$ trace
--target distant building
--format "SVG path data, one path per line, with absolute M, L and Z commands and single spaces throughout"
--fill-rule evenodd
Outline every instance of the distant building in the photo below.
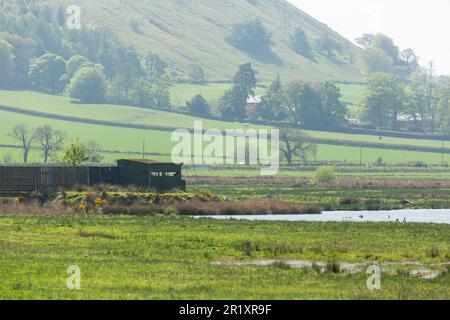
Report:
M 54 191 L 68 189 L 78 186 L 92 186 L 101 184 L 105 184 L 123 186 L 134 186 L 149 190 L 154 190 L 160 192 L 164 192 L 176 189 L 180 189 L 185 190 L 186 184 L 182 177 L 182 164 L 166 163 L 143 160 L 117 160 L 117 166 L 89 166 L 71 167 L 59 165 L 34 165 L 30 164 L 18 165 L 0 165 L 0 196 L 15 196 L 29 193 L 37 191 Z
M 252 96 L 249 96 L 247 100 L 246 110 L 246 114 L 248 118 L 252 118 L 256 115 L 257 111 L 257 109 L 261 103 L 264 95 L 256 95 Z
M 348 126 L 353 127 L 360 127 L 361 125 L 361 121 L 357 119 L 353 119 L 347 118 L 345 120 Z

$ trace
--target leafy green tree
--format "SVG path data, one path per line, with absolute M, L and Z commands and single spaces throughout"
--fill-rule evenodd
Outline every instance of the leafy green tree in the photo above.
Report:
M 380 49 L 384 51 L 392 60 L 395 65 L 399 56 L 399 48 L 394 44 L 394 40 L 391 38 L 381 33 L 378 33 L 373 36 L 371 47 Z
M 242 23 L 235 25 L 232 29 L 231 35 L 227 38 L 228 42 L 237 48 L 253 55 L 265 55 L 271 52 L 271 35 L 264 27 L 260 20 L 254 20 L 254 21 Z
M 399 57 L 399 64 L 407 69 L 407 74 L 410 74 L 417 71 L 420 67 L 419 61 L 419 57 L 415 54 L 414 50 L 410 48 L 401 51 Z
M 300 125 L 305 128 L 319 128 L 324 127 L 324 114 L 320 96 L 310 84 L 294 81 L 286 86 L 286 105 L 290 112 L 294 125 Z
M 140 78 L 134 82 L 130 90 L 130 94 L 129 101 L 131 105 L 142 107 L 154 107 L 156 104 L 155 100 L 153 96 L 152 87 L 152 83 L 144 78 Z M 116 101 L 117 104 L 121 102 Z
M 188 67 L 187 72 L 193 83 L 197 84 L 206 82 L 205 74 L 204 70 L 201 65 L 197 64 L 190 64 Z
M 223 118 L 230 119 L 235 119 L 236 115 L 234 105 L 234 100 L 233 93 L 232 89 L 228 89 L 225 93 L 220 99 L 218 104 L 218 108 Z
M 366 49 L 363 55 L 363 60 L 365 68 L 368 74 L 379 72 L 391 73 L 403 79 L 408 79 L 412 74 L 420 69 L 419 59 L 413 50 L 409 48 L 401 51 L 398 46 L 396 46 L 393 39 L 383 34 L 380 33 L 376 34 L 365 34 L 356 40 L 358 44 L 359 44 Z
M 60 80 L 60 86 L 62 89 L 66 88 L 70 81 L 78 70 L 79 70 L 83 67 L 94 67 L 95 65 L 85 57 L 80 55 L 75 55 L 70 58 L 66 63 L 66 74 L 63 75 Z
M 66 18 L 65 9 L 61 6 L 58 7 L 57 16 L 57 22 L 60 27 L 62 27 L 64 26 L 66 22 Z
M 234 75 L 233 80 L 233 85 L 237 87 L 239 87 L 243 89 L 243 91 L 247 92 L 247 96 L 252 95 L 254 95 L 254 90 L 256 87 L 257 81 L 256 77 L 256 73 L 253 69 L 251 63 L 246 63 L 242 65 L 239 68 L 238 72 Z
M 163 110 L 170 110 L 171 108 L 171 101 L 170 97 L 169 86 L 165 83 L 161 81 L 157 81 L 159 82 L 153 82 L 151 86 L 151 93 L 154 101 L 154 105 L 159 108 Z
M 74 139 L 70 144 L 65 147 L 62 155 L 60 161 L 62 164 L 74 167 L 78 167 L 83 163 L 89 160 L 89 158 L 86 146 L 79 141 L 79 139 Z
M 342 49 L 339 43 L 327 33 L 324 33 L 317 41 L 317 46 L 321 51 L 325 53 L 326 56 L 330 57 L 334 57 L 336 52 L 340 52 L 343 50 Z
M 119 54 L 122 60 L 117 70 L 117 84 L 119 85 L 118 89 L 123 93 L 124 99 L 124 104 L 129 105 L 129 92 L 134 83 L 138 79 L 143 75 L 141 65 L 139 58 L 133 48 L 122 48 Z
M 51 93 L 56 94 L 60 88 L 60 81 L 61 77 L 65 74 L 66 70 L 66 66 L 65 62 L 63 58 L 57 55 L 50 53 L 48 53 L 38 58 L 30 67 L 29 72 L 29 77 L 32 84 L 36 87 L 40 89 Z
M 332 82 L 328 81 L 320 85 L 319 89 L 319 93 L 321 100 L 322 106 L 324 113 L 324 124 L 330 127 L 334 127 L 338 126 L 343 125 L 345 121 L 345 117 L 347 113 L 347 106 L 341 102 L 341 96 L 340 89 Z
M 1 38 L 12 46 L 12 53 L 14 57 L 15 73 L 14 81 L 15 87 L 20 88 L 26 88 L 30 86 L 28 71 L 29 73 L 30 62 L 35 56 L 38 49 L 38 45 L 34 40 L 18 35 L 7 33 L 0 33 L 0 38 Z M 7 66 L 0 68 L 7 76 L 10 71 Z
M 69 77 L 70 80 L 76 72 L 83 67 L 91 66 L 95 65 L 87 58 L 83 56 L 79 55 L 73 55 L 66 63 L 66 71 Z
M 398 116 L 404 112 L 405 98 L 405 94 L 403 86 L 391 75 L 383 73 L 374 73 L 368 79 L 368 85 L 362 103 L 363 117 L 379 128 L 398 129 Z
M 161 58 L 158 54 L 149 52 L 146 56 L 145 59 L 145 65 L 147 74 L 150 79 L 161 79 L 161 78 L 164 74 L 168 66 L 168 64 L 164 61 Z
M 410 116 L 413 119 L 416 131 L 423 131 L 425 127 L 426 109 L 426 105 L 425 96 L 426 92 L 424 87 L 418 83 L 413 83 L 405 88 L 405 106 L 404 110 L 405 114 Z
M 283 121 L 287 119 L 288 115 L 287 109 L 285 108 L 285 104 L 283 88 L 279 75 L 275 81 L 271 84 L 266 93 L 263 97 L 260 105 L 256 111 L 258 117 L 266 120 L 273 121 Z
M 424 84 L 425 88 L 425 100 L 426 110 L 427 116 L 430 122 L 431 133 L 434 133 L 436 130 L 436 119 L 439 107 L 439 99 L 440 101 L 439 93 L 441 92 L 439 87 L 439 83 L 437 79 L 435 70 L 433 62 L 430 63 L 426 72 L 425 80 Z
M 0 68 L 1 72 L 0 77 L 0 87 L 10 87 L 13 85 L 13 81 L 15 76 L 15 57 L 12 52 L 13 48 L 9 43 L 0 39 Z
M 223 116 L 227 118 L 240 119 L 246 119 L 246 107 L 248 98 L 250 95 L 254 95 L 254 91 L 257 82 L 256 77 L 256 73 L 249 62 L 240 66 L 238 71 L 233 78 L 233 87 L 225 93 L 219 103 L 219 108 Z
M 70 81 L 68 88 L 68 93 L 71 97 L 79 100 L 84 103 L 100 103 L 104 102 L 106 89 L 105 86 L 105 81 L 103 71 L 100 67 L 83 67 L 78 70 Z
M 442 133 L 449 134 L 450 132 L 450 79 L 445 77 L 440 80 L 440 88 L 438 97 L 439 101 L 438 102 L 438 110 L 436 118 L 436 125 Z
M 364 48 L 366 48 L 370 47 L 373 43 L 374 39 L 374 35 L 372 34 L 365 33 L 360 37 L 356 38 L 356 40 L 355 40 L 357 44 Z
M 378 73 L 376 72 L 391 73 L 394 66 L 393 60 L 382 50 L 378 48 L 369 48 L 364 51 L 363 56 L 363 61 L 365 69 L 367 74 Z
M 302 55 L 308 58 L 312 58 L 312 52 L 310 44 L 306 35 L 306 34 L 302 28 L 297 28 L 293 34 L 291 34 L 290 39 L 290 45 L 293 50 L 297 53 Z
M 190 114 L 195 115 L 205 116 L 210 114 L 210 107 L 208 103 L 205 98 L 201 95 L 195 95 L 191 100 L 186 102 L 187 109 L 188 109 Z

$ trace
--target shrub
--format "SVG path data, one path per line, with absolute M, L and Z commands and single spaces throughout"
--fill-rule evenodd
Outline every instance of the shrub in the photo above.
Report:
M 173 215 L 178 215 L 178 211 L 175 207 L 171 206 L 170 206 L 163 208 L 163 214 L 166 215 L 170 216 Z
M 250 257 L 252 256 L 253 246 L 251 241 L 243 241 L 242 244 L 242 248 L 244 255 Z
M 102 209 L 103 214 L 112 215 L 124 215 L 143 216 L 152 215 L 162 213 L 162 208 L 155 205 L 142 205 L 134 204 L 130 206 L 120 205 L 111 205 L 107 206 Z
M 286 261 L 276 261 L 271 265 L 275 268 L 283 270 L 288 270 L 292 269 L 291 265 Z
M 187 72 L 192 82 L 197 84 L 206 82 L 205 74 L 204 70 L 202 66 L 198 64 L 190 64 L 187 69 Z
M 433 247 L 429 249 L 426 252 L 427 257 L 432 258 L 436 258 L 440 256 L 440 251 L 438 247 Z
M 312 56 L 311 47 L 309 43 L 308 39 L 305 33 L 301 28 L 297 28 L 293 34 L 291 34 L 290 39 L 290 45 L 291 47 L 295 52 L 300 54 L 306 57 L 310 57 Z
M 208 103 L 202 95 L 195 95 L 191 100 L 186 102 L 187 109 L 188 109 L 190 114 L 194 115 L 198 115 L 205 116 L 210 114 L 210 107 Z
M 321 167 L 315 172 L 314 177 L 314 179 L 317 184 L 323 186 L 330 186 L 335 185 L 336 181 L 337 181 L 336 174 L 335 175 L 336 169 L 333 167 Z
M 329 273 L 334 273 L 336 274 L 340 272 L 340 264 L 336 261 L 333 260 L 333 261 L 328 262 L 326 265 L 326 271 Z
M 85 103 L 100 103 L 104 101 L 106 92 L 105 79 L 102 68 L 98 67 L 83 67 L 78 70 L 70 81 L 68 88 L 68 93 L 71 97 L 79 100 Z
M 271 35 L 265 28 L 262 23 L 258 20 L 253 20 L 255 21 L 247 22 L 235 25 L 232 30 L 232 34 L 227 38 L 227 41 L 237 48 L 251 54 L 257 55 L 266 54 L 271 51 Z

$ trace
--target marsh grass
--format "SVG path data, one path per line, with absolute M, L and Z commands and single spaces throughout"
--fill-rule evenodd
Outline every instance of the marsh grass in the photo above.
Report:
M 164 216 L 103 216 L 99 215 L 51 216 L 0 215 L 0 250 L 2 257 L 0 272 L 3 276 L 0 286 L 0 299 L 136 299 L 355 299 L 359 297 L 374 299 L 449 299 L 448 274 L 431 281 L 408 276 L 389 274 L 383 275 L 383 289 L 375 293 L 368 292 L 366 286 L 367 274 L 337 273 L 335 262 L 366 263 L 374 261 L 402 262 L 407 252 L 410 260 L 436 265 L 448 261 L 443 253 L 437 258 L 425 257 L 425 251 L 435 246 L 445 253 L 449 250 L 448 236 L 450 226 L 429 224 L 339 223 L 268 222 L 199 219 Z M 268 267 L 245 263 L 260 260 L 289 261 L 329 261 L 328 272 L 316 272 L 309 270 L 288 269 L 284 263 Z M 82 271 L 82 291 L 76 292 L 65 289 L 67 266 L 78 264 Z M 236 261 L 244 263 L 239 265 L 210 264 L 215 261 Z M 347 252 L 340 253 L 336 248 L 340 244 L 349 245 Z M 321 250 L 310 250 L 314 244 L 320 244 Z
M 426 256 L 430 258 L 436 258 L 440 256 L 441 254 L 439 247 L 435 246 L 433 246 L 433 247 L 426 250 Z
M 264 215 L 269 214 L 280 215 L 303 214 L 318 214 L 322 212 L 318 207 L 310 205 L 303 205 L 276 199 L 247 199 L 249 200 L 231 201 L 217 201 L 205 202 L 194 200 L 182 203 L 178 203 L 173 206 L 177 209 L 180 215 L 252 215 Z
M 80 229 L 78 232 L 78 236 L 82 238 L 100 238 L 104 239 L 115 240 L 119 238 L 113 235 L 102 233 L 92 233 L 87 231 L 83 229 Z
M 37 201 L 29 203 L 15 203 L 10 201 L 6 202 L 0 203 L 0 214 L 9 215 L 15 215 L 18 213 L 25 215 L 34 216 L 59 216 L 72 215 L 75 213 L 65 206 L 59 203 L 52 202 L 46 203 L 42 205 Z
M 327 273 L 337 274 L 341 272 L 341 268 L 340 263 L 335 260 L 330 260 L 332 261 L 327 262 L 325 269 Z
M 275 261 L 272 265 L 272 267 L 283 270 L 291 270 L 292 268 L 288 262 L 284 261 Z

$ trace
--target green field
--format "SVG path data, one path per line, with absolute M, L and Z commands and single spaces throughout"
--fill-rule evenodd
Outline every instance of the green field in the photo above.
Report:
M 171 101 L 176 106 L 184 106 L 187 100 L 191 99 L 194 96 L 199 94 L 203 96 L 206 100 L 214 102 L 218 101 L 222 97 L 226 90 L 230 88 L 230 84 L 213 84 L 198 85 L 190 84 L 175 84 L 170 87 Z M 342 95 L 342 101 L 348 105 L 350 110 L 354 116 L 354 114 L 365 90 L 365 85 L 355 84 L 338 84 Z M 255 94 L 264 94 L 265 89 L 260 87 L 255 90 Z
M 243 128 L 242 123 L 204 119 L 183 114 L 179 114 L 157 110 L 115 105 L 90 105 L 73 103 L 70 98 L 66 97 L 54 96 L 28 91 L 0 91 L 0 105 L 15 107 L 21 109 L 59 115 L 83 118 L 94 120 L 120 122 L 120 123 L 167 127 L 168 128 L 193 128 L 195 121 L 202 120 L 204 128 L 230 129 Z M 315 138 L 334 139 L 348 141 L 377 143 L 434 147 L 438 148 L 442 147 L 442 142 L 434 140 L 411 139 L 387 137 L 382 137 L 370 135 L 350 134 L 315 131 L 305 131 Z M 252 125 L 252 128 L 264 128 L 264 126 L 256 126 Z
M 450 253 L 449 240 L 450 225 L 386 224 L 250 222 L 196 220 L 187 218 L 129 217 L 30 217 L 15 215 L 0 217 L 0 273 L 2 277 L 0 284 L 0 299 L 449 299 L 450 278 L 447 273 L 434 280 L 428 280 L 408 275 L 408 271 L 425 267 L 440 270 L 446 270 L 442 262 L 448 261 Z M 286 260 L 296 260 L 327 263 L 331 266 L 337 263 L 362 263 L 360 272 L 354 274 L 329 268 L 322 272 L 315 268 L 295 269 L 285 264 Z M 369 276 L 365 272 L 368 265 L 394 262 L 381 276 L 381 290 L 371 291 L 367 289 L 366 283 Z M 81 269 L 81 291 L 71 291 L 66 288 L 67 268 L 74 265 Z M 259 260 L 273 259 L 278 262 L 271 266 L 258 265 Z M 402 265 L 402 261 L 420 261 L 424 266 Z
M 30 91 L 0 91 L 0 105 L 15 107 L 25 110 L 37 111 L 45 113 L 96 120 L 117 122 L 129 124 L 150 125 L 172 128 L 194 128 L 194 121 L 202 120 L 204 128 L 230 129 L 237 128 L 241 128 L 243 124 L 197 118 L 184 114 L 180 114 L 151 109 L 140 108 L 127 106 L 100 104 L 102 105 L 91 105 L 74 103 L 69 97 L 47 95 Z
M 176 106 L 185 106 L 186 102 L 196 95 L 201 95 L 208 101 L 213 103 L 217 103 L 217 102 L 231 86 L 231 84 L 219 84 L 209 83 L 204 85 L 186 84 L 175 84 L 170 87 L 170 91 L 171 99 L 172 104 Z M 265 89 L 259 87 L 255 90 L 255 94 L 265 94 Z
M 167 159 L 174 144 L 170 142 L 170 131 L 160 131 L 158 127 L 164 127 L 171 131 L 177 128 L 193 128 L 195 121 L 202 120 L 204 128 L 230 129 L 245 128 L 242 124 L 197 118 L 190 116 L 150 109 L 112 105 L 86 105 L 74 103 L 67 97 L 52 96 L 28 91 L 0 91 L 0 105 L 19 108 L 23 110 L 50 114 L 49 118 L 6 111 L 0 111 L 0 119 L 6 120 L 0 130 L 0 145 L 7 145 L 18 144 L 8 135 L 15 124 L 26 124 L 31 128 L 47 123 L 56 129 L 67 131 L 69 139 L 78 138 L 85 142 L 95 140 L 101 144 L 104 150 L 126 153 L 142 151 L 142 140 L 146 140 L 146 152 L 159 154 L 158 159 Z M 387 150 L 371 148 L 362 148 L 362 163 L 372 163 L 381 157 L 385 161 L 392 163 L 411 161 L 420 161 L 437 164 L 442 162 L 442 155 L 438 153 L 430 153 L 395 150 Z M 443 145 L 441 141 L 384 137 L 380 140 L 379 136 L 345 134 L 313 131 L 307 131 L 312 137 L 357 142 L 362 142 L 433 147 L 439 148 Z M 319 144 L 316 161 L 342 161 L 356 163 L 360 162 L 361 152 L 360 148 Z M 77 119 L 70 121 L 52 119 L 50 115 L 54 115 L 120 123 L 131 125 L 142 125 L 153 126 L 156 130 L 149 130 L 79 123 Z M 20 161 L 20 151 L 2 148 L 0 152 L 0 157 L 7 153 L 11 153 L 15 161 Z M 124 157 L 105 154 L 105 160 L 110 161 Z M 34 161 L 39 160 L 39 151 L 34 151 L 31 156 Z M 445 155 L 444 161 L 449 161 L 449 155 Z M 261 125 L 254 128 L 262 128 Z

